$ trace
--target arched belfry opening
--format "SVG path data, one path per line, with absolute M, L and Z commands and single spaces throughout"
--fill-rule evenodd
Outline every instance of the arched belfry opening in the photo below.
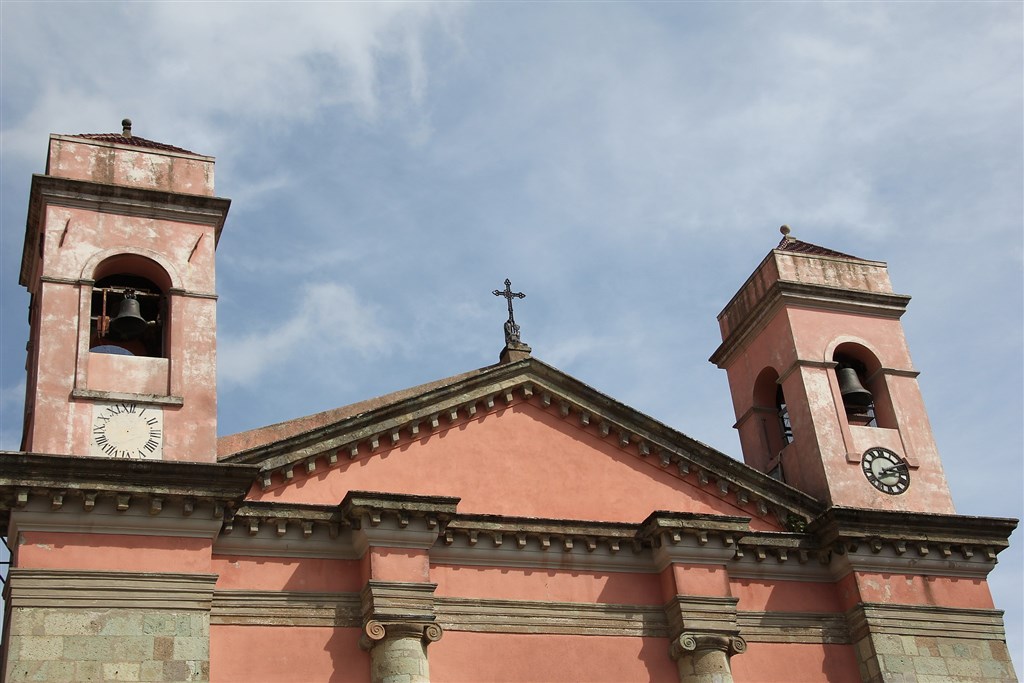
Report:
M 754 385 L 753 405 L 759 419 L 765 451 L 763 470 L 777 479 L 784 480 L 782 461 L 782 454 L 786 447 L 795 440 L 788 406 L 778 372 L 773 367 L 763 368 Z
M 106 260 L 97 268 L 90 306 L 90 352 L 151 357 L 168 357 L 166 329 L 169 279 L 163 269 L 150 259 L 133 255 L 119 255 Z
M 836 364 L 834 370 L 842 399 L 842 408 L 849 424 L 855 426 L 891 428 L 895 426 L 887 389 L 880 373 L 881 364 L 872 352 L 857 343 L 843 343 L 836 347 L 832 359 Z

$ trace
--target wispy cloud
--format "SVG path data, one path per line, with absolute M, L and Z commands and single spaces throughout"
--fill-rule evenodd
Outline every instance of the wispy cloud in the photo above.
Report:
M 395 335 L 380 324 L 375 310 L 361 301 L 350 287 L 331 283 L 321 283 L 305 286 L 297 300 L 299 304 L 291 316 L 266 321 L 261 328 L 240 336 L 225 334 L 220 336 L 218 359 L 219 377 L 226 386 L 237 385 L 252 386 L 274 372 L 301 361 L 310 369 L 340 367 L 340 360 L 354 354 L 365 359 L 377 358 L 394 353 Z

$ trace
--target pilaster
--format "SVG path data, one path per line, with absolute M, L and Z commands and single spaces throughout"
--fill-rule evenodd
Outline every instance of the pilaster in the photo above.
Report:
M 729 594 L 727 563 L 735 556 L 737 539 L 749 528 L 749 518 L 716 516 L 687 513 L 656 512 L 645 520 L 638 535 L 649 538 L 654 548 L 655 566 L 661 570 L 663 591 L 667 599 L 664 607 L 670 634 L 669 656 L 676 662 L 680 683 L 733 683 L 730 658 L 746 650 L 746 643 L 740 635 L 737 613 L 738 600 Z
M 360 647 L 371 652 L 371 683 L 430 683 L 427 646 L 443 637 L 442 627 L 436 623 L 434 592 L 437 584 L 429 582 L 429 552 L 456 511 L 457 498 L 350 492 L 341 504 L 342 514 L 352 524 L 353 544 L 363 558 L 366 583 L 361 593 L 362 631 Z

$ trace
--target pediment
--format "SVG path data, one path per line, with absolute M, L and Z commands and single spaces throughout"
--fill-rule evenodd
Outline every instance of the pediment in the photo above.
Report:
M 639 523 L 654 510 L 751 517 L 751 529 L 772 530 L 815 516 L 823 507 L 813 499 L 618 402 L 533 357 L 517 362 L 497 365 L 332 412 L 234 439 L 234 444 L 247 443 L 247 449 L 222 457 L 221 462 L 259 464 L 261 474 L 249 497 L 254 500 L 312 504 L 335 504 L 351 490 L 374 490 L 417 495 L 457 496 L 461 513 Z

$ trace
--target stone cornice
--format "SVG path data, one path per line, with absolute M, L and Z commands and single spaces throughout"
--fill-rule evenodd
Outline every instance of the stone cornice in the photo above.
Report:
M 886 318 L 899 319 L 905 311 L 910 299 L 907 295 L 862 291 L 823 285 L 781 281 L 774 282 L 738 325 L 734 325 L 731 332 L 708 360 L 721 368 L 725 368 L 756 332 L 771 319 L 778 310 L 785 306 L 825 309 L 833 311 L 843 311 Z
M 827 553 L 830 570 L 838 578 L 854 571 L 952 576 L 970 578 L 984 578 L 995 566 L 997 554 L 1009 545 L 1009 536 L 1017 525 L 1017 520 L 927 513 L 884 511 L 834 507 L 808 525 L 808 530 L 823 553 Z
M 231 202 L 225 198 L 169 192 L 35 174 L 32 179 L 24 245 L 19 283 L 28 286 L 39 246 L 38 234 L 42 226 L 42 213 L 44 205 L 55 205 L 86 208 L 90 210 L 212 226 L 215 231 L 215 244 L 219 239 Z
M 359 559 L 370 546 L 422 548 L 429 551 L 432 563 L 483 566 L 562 568 L 570 566 L 583 571 L 658 572 L 670 563 L 723 565 L 736 578 L 830 582 L 856 569 L 973 577 L 985 576 L 994 566 L 995 554 L 1003 548 L 1015 521 L 968 517 L 834 508 L 809 524 L 804 532 L 750 531 L 748 517 L 657 511 L 639 524 L 456 513 L 454 498 L 352 492 L 339 507 L 252 501 L 226 511 L 224 531 L 214 546 L 218 554 L 325 557 L 339 559 Z M 990 523 L 1003 529 L 994 532 Z
M 490 367 L 473 376 L 307 432 L 230 456 L 223 462 L 248 462 L 261 465 L 260 484 L 265 490 L 288 484 L 336 466 L 339 460 L 372 457 L 474 420 L 482 413 L 496 412 L 526 401 L 573 424 L 601 440 L 612 440 L 619 448 L 702 488 L 758 518 L 776 517 L 782 522 L 792 515 L 809 519 L 823 508 L 816 500 L 666 426 L 602 394 L 532 357 L 519 362 Z
M 190 518 L 197 510 L 211 508 L 204 515 L 219 519 L 226 509 L 241 503 L 258 469 L 251 466 L 169 461 L 145 461 L 42 454 L 4 451 L 0 456 L 0 526 L 6 532 L 12 511 L 67 511 L 74 507 L 86 513 L 110 509 L 117 513 L 144 510 L 151 517 L 173 515 Z M 41 518 L 34 523 L 44 523 Z

